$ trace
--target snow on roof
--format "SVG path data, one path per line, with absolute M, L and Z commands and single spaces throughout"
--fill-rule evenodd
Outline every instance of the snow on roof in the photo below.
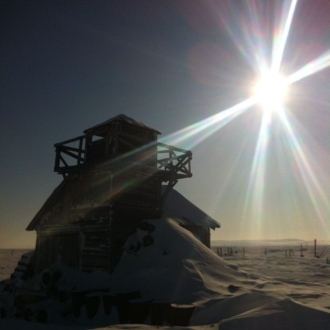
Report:
M 123 114 L 120 114 L 106 121 L 96 125 L 92 127 L 85 130 L 84 133 L 88 133 L 88 132 L 109 124 L 113 122 L 120 122 L 136 126 L 143 127 L 143 128 L 151 130 L 158 133 L 158 134 L 162 134 L 160 132 L 150 127 L 149 127 L 142 123 L 135 120 L 134 119 Z
M 164 216 L 166 216 L 177 220 L 181 224 L 189 224 L 196 225 L 208 228 L 208 227 L 213 229 L 220 228 L 220 224 L 192 203 L 177 191 L 172 188 L 165 202 L 164 209 Z

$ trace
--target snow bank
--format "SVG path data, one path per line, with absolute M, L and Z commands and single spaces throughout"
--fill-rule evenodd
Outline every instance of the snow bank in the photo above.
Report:
M 179 226 L 176 221 L 168 218 L 147 221 L 148 225 L 140 229 L 128 239 L 124 247 L 122 258 L 111 275 L 101 272 L 86 274 L 59 264 L 53 266 L 50 270 L 54 274 L 61 270 L 61 277 L 57 283 L 57 287 L 64 291 L 83 291 L 98 295 L 101 302 L 106 294 L 115 298 L 128 293 L 138 293 L 132 303 L 146 302 L 194 306 L 188 329 L 205 329 L 211 327 L 221 329 L 319 329 L 330 329 L 330 309 L 318 308 L 289 299 L 293 285 L 297 285 L 297 281 L 293 283 L 283 283 L 278 280 L 244 271 L 219 257 L 199 241 L 188 231 Z M 68 326 L 73 329 L 107 329 L 150 329 L 155 327 L 147 325 L 151 323 L 150 312 L 143 325 L 119 325 L 119 313 L 114 307 L 108 315 L 100 306 L 94 317 L 89 319 L 85 304 L 76 318 L 73 314 L 70 299 L 62 303 L 39 302 L 46 310 L 48 303 L 52 311 L 49 316 L 56 314 L 60 315 L 51 319 L 50 323 L 59 323 L 58 327 L 62 329 Z M 39 325 L 32 319 L 32 324 L 7 318 L 0 321 L 0 328 L 13 329 L 19 328 L 30 329 L 57 329 L 57 325 Z M 40 275 L 23 284 L 41 288 Z M 166 321 L 163 329 L 181 329 L 184 327 L 170 327 Z
M 134 235 L 133 241 L 142 246 L 138 251 L 130 253 L 125 250 L 121 259 L 111 277 L 112 291 L 117 294 L 122 292 L 139 291 L 144 299 L 162 302 L 195 303 L 216 294 L 223 296 L 229 295 L 228 285 L 237 286 L 239 279 L 247 275 L 236 271 L 234 266 L 227 263 L 206 247 L 189 232 L 181 227 L 175 222 L 167 217 L 163 219 L 151 220 L 147 222 L 155 226 L 155 230 L 150 234 L 146 231 L 140 230 Z M 143 239 L 148 235 L 152 236 L 153 244 L 143 247 Z

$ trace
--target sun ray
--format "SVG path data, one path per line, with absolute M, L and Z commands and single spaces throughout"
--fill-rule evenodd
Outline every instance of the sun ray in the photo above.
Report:
M 281 19 L 278 25 L 279 27 L 273 35 L 273 51 L 271 64 L 267 64 L 266 57 L 261 60 L 260 57 L 260 51 L 263 47 L 259 46 L 256 50 L 257 62 L 260 63 L 256 66 L 259 70 L 257 81 L 253 90 L 253 92 L 258 102 L 265 111 L 280 111 L 283 109 L 282 104 L 286 100 L 288 85 L 287 81 L 280 72 L 280 70 L 282 59 L 292 22 L 295 10 L 297 4 L 297 0 L 293 0 L 290 2 L 284 2 L 281 12 Z
M 264 17 L 260 13 L 264 5 L 254 0 L 247 2 L 243 2 L 239 4 L 235 2 L 221 3 L 220 7 L 213 4 L 210 8 L 213 12 L 217 12 L 217 17 L 225 29 L 239 51 L 240 53 L 250 65 L 251 68 L 257 72 L 259 67 L 264 61 L 267 56 L 266 48 L 263 42 L 265 38 L 264 38 L 263 34 L 265 30 L 262 28 L 263 24 L 260 19 L 260 17 Z M 237 12 L 242 12 L 242 8 L 238 7 L 243 6 L 246 10 L 247 16 L 241 15 L 239 20 L 236 20 Z
M 292 0 L 289 9 L 283 8 L 282 13 L 282 21 L 280 25 L 279 32 L 277 38 L 274 34 L 273 51 L 272 66 L 271 68 L 272 72 L 278 72 L 280 68 L 284 51 L 288 37 L 294 14 L 297 3 L 297 0 Z M 283 6 L 287 3 L 285 1 Z
M 267 50 L 267 42 L 261 38 L 265 36 L 259 23 L 263 4 L 251 0 L 247 5 L 248 9 L 248 19 L 243 17 L 240 33 L 233 22 L 226 20 L 225 25 L 228 32 L 240 51 L 258 74 L 262 75 L 266 72 L 270 72 L 276 75 L 282 71 L 282 62 L 292 26 L 293 20 L 299 0 L 283 1 L 282 14 L 273 37 L 272 58 L 268 61 Z M 300 142 L 295 133 L 291 123 L 291 118 L 287 117 L 287 110 L 280 102 L 277 107 L 278 120 L 276 124 L 283 128 L 284 133 L 281 137 L 285 143 L 285 154 L 280 148 L 278 157 L 287 157 L 297 168 L 304 187 L 302 192 L 291 190 L 291 201 L 294 205 L 300 198 L 300 193 L 309 199 L 314 211 L 325 230 L 326 216 L 330 209 L 330 204 L 317 172 L 317 166 L 311 157 Z M 254 153 L 244 205 L 242 221 L 252 219 L 257 235 L 261 233 L 263 220 L 266 214 L 265 205 L 268 197 L 266 177 L 267 165 L 267 154 L 271 151 L 270 138 L 277 139 L 276 134 L 271 136 L 272 128 L 272 113 L 268 111 L 263 113 Z M 330 49 L 319 57 L 310 62 L 289 76 L 284 78 L 286 86 L 325 69 L 330 66 Z M 201 134 L 205 129 L 210 127 L 209 134 L 201 137 L 204 139 L 217 130 L 212 120 L 196 124 L 201 126 L 195 131 L 189 128 L 186 135 L 182 135 L 184 139 Z M 284 209 L 278 212 L 285 212 L 285 206 L 295 208 L 287 200 L 282 200 Z M 252 103 L 257 103 L 257 96 L 252 96 Z M 222 119 L 221 123 L 225 124 L 226 120 Z M 278 162 L 283 163 L 280 158 Z M 298 193 L 293 196 L 293 192 Z M 259 39 L 256 35 L 257 30 Z
M 266 71 L 276 75 L 280 73 L 283 57 L 285 52 L 297 6 L 298 0 L 284 1 L 280 14 L 280 18 L 277 22 L 277 28 L 269 34 L 263 30 L 265 23 L 269 28 L 271 21 L 267 18 L 262 21 L 262 12 L 270 8 L 264 7 L 264 3 L 252 0 L 244 4 L 248 14 L 238 22 L 231 21 L 228 17 L 233 17 L 236 6 L 226 8 L 226 15 L 219 11 L 217 15 L 241 53 L 257 74 L 262 76 Z M 271 136 L 272 130 L 272 118 L 274 114 L 270 111 L 263 111 L 257 139 L 254 151 L 244 204 L 242 221 L 251 218 L 257 234 L 262 234 L 262 227 L 266 214 L 265 204 L 269 196 L 266 178 L 267 168 L 267 156 L 271 151 L 270 139 L 276 139 L 275 134 Z M 281 152 L 278 157 L 287 156 L 294 161 L 299 170 L 299 174 L 304 184 L 306 195 L 310 200 L 319 220 L 325 225 L 325 209 L 329 210 L 329 202 L 320 181 L 316 174 L 314 165 L 300 143 L 291 125 L 291 118 L 287 118 L 286 111 L 281 103 L 277 104 L 279 122 L 284 128 L 285 133 L 282 137 L 287 146 L 285 155 Z M 233 106 L 218 112 L 214 115 L 181 129 L 158 140 L 167 144 L 177 144 L 189 149 L 193 148 L 238 117 L 258 102 L 257 97 L 253 96 Z M 330 49 L 319 57 L 285 78 L 287 85 L 291 84 L 330 66 Z M 272 54 L 268 52 L 270 48 L 266 38 L 268 34 L 272 44 Z M 279 6 L 275 6 L 275 11 L 279 13 Z
M 285 113 L 283 112 L 280 117 L 286 132 L 288 144 L 294 158 L 297 166 L 299 170 L 300 176 L 306 188 L 307 193 L 313 206 L 318 218 L 322 224 L 325 230 L 326 228 L 326 218 L 322 211 L 322 204 L 318 201 L 321 201 L 326 210 L 330 211 L 330 204 L 327 197 L 325 192 L 313 169 L 313 167 L 308 158 L 302 146 L 299 142 Z
M 291 84 L 300 80 L 316 73 L 330 66 L 330 50 L 325 51 L 321 56 L 305 65 L 301 68 L 299 69 L 288 77 L 288 83 L 290 83 Z
M 247 10 L 249 17 L 249 22 L 245 22 L 245 29 L 243 29 L 244 37 L 243 39 L 246 40 L 248 45 L 250 49 L 250 58 L 246 55 L 244 56 L 250 60 L 249 61 L 253 68 L 256 72 L 262 67 L 266 65 L 265 60 L 267 57 L 265 44 L 263 43 L 262 32 L 263 31 L 261 22 L 260 21 L 260 15 L 257 14 L 260 9 L 255 1 L 250 1 L 252 2 L 247 2 L 243 3 L 247 6 Z M 243 43 L 237 40 L 236 44 L 238 46 Z M 251 28 L 249 29 L 246 27 L 251 23 Z M 251 29 L 255 33 L 251 34 Z M 245 52 L 241 51 L 242 55 Z
M 182 129 L 178 131 L 168 135 L 160 139 L 160 142 L 168 144 L 180 144 L 185 143 L 185 147 L 193 148 L 200 143 L 213 134 L 218 130 L 226 125 L 250 108 L 255 102 L 254 98 L 249 98 L 231 107 L 221 111 L 214 115 L 193 124 Z
M 257 144 L 255 149 L 253 161 L 250 173 L 250 177 L 246 196 L 243 214 L 243 219 L 248 218 L 248 210 L 252 208 L 252 217 L 256 222 L 256 227 L 260 232 L 260 228 L 263 212 L 263 203 L 265 184 L 266 158 L 268 147 L 270 131 L 270 112 L 264 112 L 260 128 L 259 133 Z
M 231 156 L 234 156 L 231 164 L 232 164 L 226 173 L 225 177 L 223 178 L 222 179 L 222 183 L 218 188 L 217 193 L 215 197 L 211 202 L 212 202 L 211 207 L 212 212 L 216 212 L 217 208 L 221 205 L 221 200 L 225 198 L 231 188 L 231 184 L 233 179 L 238 177 L 237 176 L 238 166 L 241 164 L 243 155 L 246 150 L 247 143 L 248 139 L 246 139 L 245 142 L 240 145 L 239 150 L 238 150 Z

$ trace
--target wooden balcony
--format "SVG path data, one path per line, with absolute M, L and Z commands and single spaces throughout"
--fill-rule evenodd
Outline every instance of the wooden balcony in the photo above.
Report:
M 155 172 L 161 172 L 163 182 L 170 181 L 191 177 L 191 165 L 192 153 L 188 151 L 172 146 L 157 142 L 153 142 L 148 144 L 137 147 L 128 142 L 129 140 L 126 133 L 126 136 L 121 135 L 111 136 L 104 138 L 86 135 L 81 136 L 55 144 L 56 154 L 54 171 L 65 176 L 95 165 L 111 168 L 120 167 L 124 167 L 128 164 L 135 164 L 139 166 L 146 167 Z M 139 143 L 135 136 L 135 144 Z

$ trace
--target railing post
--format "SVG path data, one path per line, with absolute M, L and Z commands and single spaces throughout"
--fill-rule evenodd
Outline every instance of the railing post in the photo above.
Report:
M 56 152 L 55 163 L 54 171 L 57 171 L 59 169 L 60 165 L 60 151 L 58 146 L 54 147 L 56 148 Z
M 80 165 L 81 161 L 81 154 L 82 150 L 83 138 L 80 138 L 79 140 L 79 144 L 78 159 L 78 165 Z

